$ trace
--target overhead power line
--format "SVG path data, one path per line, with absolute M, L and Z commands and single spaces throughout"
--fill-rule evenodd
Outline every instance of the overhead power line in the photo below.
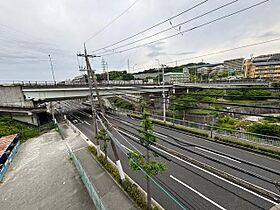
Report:
M 142 38 L 134 41 L 117 47 L 112 49 L 109 49 L 103 52 L 103 53 L 115 51 L 116 50 L 139 42 L 153 37 L 171 30 L 175 28 L 176 29 L 177 27 L 181 27 L 181 26 L 186 24 L 203 17 L 221 9 L 239 1 L 240 0 L 235 0 L 233 1 L 232 1 L 209 11 L 200 15 L 194 17 L 178 24 L 173 26 L 172 24 L 170 28 L 165 29 L 153 34 Z M 179 33 L 183 35 L 183 32 L 182 34 L 180 29 Z
M 225 15 L 207 22 L 196 26 L 183 31 L 181 31 L 175 34 L 158 39 L 147 43 L 142 44 L 129 48 L 119 51 L 111 53 L 105 54 L 100 55 L 103 56 L 107 56 L 119 53 L 122 53 L 131 50 L 135 49 L 152 44 L 157 43 L 157 42 L 172 38 L 176 36 L 183 34 L 181 33 L 186 33 L 194 30 L 211 24 L 219 21 L 230 17 L 237 14 L 241 13 L 258 6 L 263 4 L 269 1 L 270 0 L 266 0 L 258 3 L 254 4 L 250 6 L 236 11 L 227 15 Z
M 260 42 L 244 45 L 243 45 L 236 47 L 223 50 L 213 52 L 196 56 L 189 57 L 187 58 L 179 59 L 175 61 L 172 61 L 164 63 L 165 64 L 169 64 L 178 62 L 183 61 L 195 59 L 204 57 L 213 55 L 217 55 L 223 53 L 232 51 L 245 48 L 256 46 L 273 42 L 280 41 L 280 37 L 278 38 L 272 39 Z M 149 66 L 141 67 L 134 69 L 137 70 L 142 69 L 153 68 L 157 67 L 157 65 L 153 65 Z
M 154 25 L 139 32 L 133 35 L 119 41 L 108 45 L 99 49 L 93 51 L 93 52 L 97 52 L 101 50 L 103 50 L 109 47 L 111 47 L 128 40 L 137 36 L 148 31 L 165 23 L 169 21 L 186 13 L 202 5 L 208 1 L 210 0 L 205 0 L 179 13 L 164 20 Z
M 120 14 L 112 20 L 102 28 L 94 34 L 88 38 L 85 42 L 87 42 L 92 39 L 98 35 L 111 25 L 122 16 L 128 12 L 138 1 L 141 1 L 139 0 L 135 0 L 131 5 Z

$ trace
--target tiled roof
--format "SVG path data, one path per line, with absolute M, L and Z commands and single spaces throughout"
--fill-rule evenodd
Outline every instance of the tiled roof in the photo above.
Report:
M 9 146 L 13 141 L 17 135 L 16 134 L 12 134 L 14 135 L 11 135 L 0 138 L 0 157 L 1 157 Z

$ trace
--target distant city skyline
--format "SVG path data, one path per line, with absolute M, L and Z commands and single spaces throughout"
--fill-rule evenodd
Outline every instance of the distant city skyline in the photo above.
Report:
M 83 42 L 93 35 L 133 4 L 134 0 L 124 0 L 118 1 L 108 0 L 104 1 L 90 0 L 76 1 L 72 0 L 56 1 L 45 1 L 31 0 L 27 2 L 17 0 L 12 3 L 7 1 L 0 1 L 1 10 L 0 17 L 0 80 L 52 80 L 51 69 L 48 54 L 52 57 L 56 79 L 63 80 L 75 77 L 79 74 L 78 65 L 83 63 L 82 59 L 77 60 L 76 53 L 83 50 Z M 271 39 L 280 38 L 280 27 L 277 21 L 280 17 L 279 10 L 279 1 L 271 0 L 264 4 L 247 11 L 173 38 L 157 42 L 151 45 L 132 50 L 126 52 L 104 57 L 110 70 L 127 70 L 127 59 L 129 59 L 131 68 L 135 65 L 135 69 L 147 66 L 158 65 L 157 59 L 162 63 L 179 60 L 184 58 L 193 57 L 248 44 L 265 41 Z M 202 1 L 195 0 L 187 1 L 183 0 L 169 1 L 151 0 L 153 1 L 139 0 L 133 7 L 100 34 L 86 43 L 89 52 L 120 40 L 134 34 L 195 5 Z M 256 55 L 276 53 L 280 52 L 279 41 L 237 50 L 217 55 L 209 56 L 178 62 L 179 64 L 202 61 L 212 63 L 217 63 L 225 60 L 242 57 L 247 58 L 252 54 Z M 177 18 L 172 20 L 130 41 L 145 37 L 195 17 L 232 1 L 211 0 Z M 224 8 L 181 26 L 181 31 L 188 29 L 260 2 L 260 0 L 244 1 L 240 0 Z M 177 33 L 178 27 L 166 33 L 158 35 L 152 38 L 138 43 L 130 47 Z M 101 58 L 96 58 L 93 62 L 93 67 L 98 73 L 102 72 Z

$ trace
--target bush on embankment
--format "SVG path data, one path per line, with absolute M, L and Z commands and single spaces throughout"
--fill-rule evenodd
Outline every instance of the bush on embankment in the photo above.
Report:
M 36 137 L 42 134 L 42 130 L 44 132 L 47 130 L 49 130 L 54 127 L 52 126 L 47 126 L 47 128 L 43 130 L 35 126 L 19 122 L 9 118 L 1 117 L 0 118 L 0 137 L 1 137 L 13 134 L 18 134 L 19 138 L 20 136 L 21 143 L 25 142 L 27 139 L 31 138 Z

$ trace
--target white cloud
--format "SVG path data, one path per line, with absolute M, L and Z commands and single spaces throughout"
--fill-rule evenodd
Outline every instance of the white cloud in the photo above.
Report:
M 79 74 L 77 66 L 76 52 L 82 49 L 84 41 L 99 30 L 128 7 L 135 0 L 78 0 L 51 0 L 45 1 L 39 0 L 13 1 L 0 1 L 0 80 L 51 80 L 50 67 L 48 61 L 48 54 L 52 55 L 57 78 L 61 80 L 72 77 Z M 278 26 L 280 4 L 278 0 L 270 0 L 268 3 L 243 13 L 176 37 L 155 44 L 105 58 L 112 69 L 127 69 L 127 59 L 129 59 L 132 67 L 135 63 L 138 66 L 157 65 L 156 59 L 166 62 L 229 48 L 240 45 L 272 38 L 279 37 L 280 30 Z M 133 34 L 182 11 L 202 1 L 196 0 L 179 0 L 173 1 L 151 0 L 139 0 L 135 6 L 102 33 L 87 43 L 89 50 L 93 50 L 117 41 Z M 280 50 L 275 43 L 239 50 L 220 55 L 202 58 L 208 62 L 219 62 L 225 59 L 235 57 L 247 57 L 252 53 L 256 54 L 276 52 Z M 182 31 L 255 3 L 260 0 L 240 0 L 228 7 L 182 26 Z M 232 0 L 209 0 L 207 3 L 173 20 L 171 24 L 175 25 Z M 141 38 L 169 27 L 169 22 L 144 34 L 136 38 Z M 175 29 L 147 40 L 150 41 L 176 33 Z M 92 66 L 100 72 L 101 66 L 101 59 L 95 59 Z M 190 62 L 201 61 L 201 58 L 188 61 Z

